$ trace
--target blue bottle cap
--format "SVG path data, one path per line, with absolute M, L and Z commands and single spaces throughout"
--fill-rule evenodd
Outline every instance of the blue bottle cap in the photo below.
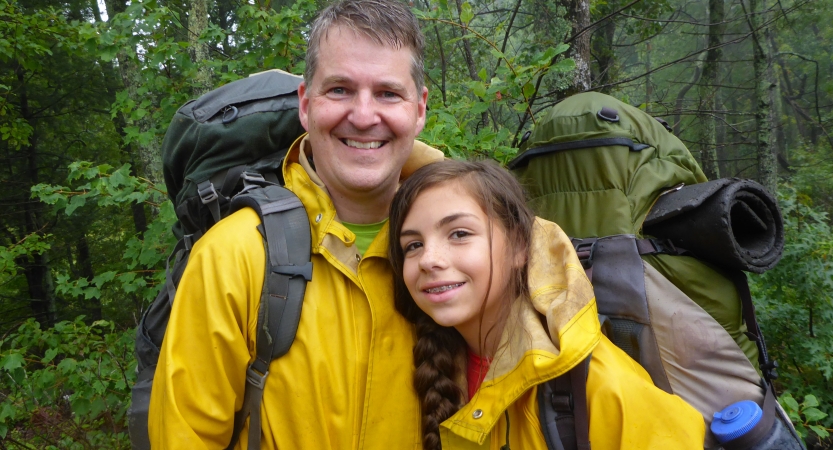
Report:
M 748 400 L 744 400 L 728 406 L 719 412 L 714 413 L 710 429 L 720 443 L 725 443 L 741 436 L 745 434 L 753 428 L 759 422 L 762 417 L 762 410 L 755 402 Z

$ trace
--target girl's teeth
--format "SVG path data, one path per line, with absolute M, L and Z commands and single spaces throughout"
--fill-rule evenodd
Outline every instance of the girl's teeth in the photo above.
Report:
M 429 289 L 425 290 L 429 293 L 437 293 L 444 292 L 451 289 L 458 287 L 462 285 L 462 283 L 457 283 L 457 284 L 442 286 L 434 288 Z

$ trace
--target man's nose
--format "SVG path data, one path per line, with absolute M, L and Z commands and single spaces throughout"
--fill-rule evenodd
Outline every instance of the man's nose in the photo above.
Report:
M 360 91 L 354 101 L 353 107 L 348 117 L 348 119 L 353 126 L 358 129 L 363 130 L 370 128 L 379 123 L 381 119 L 379 114 L 378 105 L 372 93 L 368 91 Z

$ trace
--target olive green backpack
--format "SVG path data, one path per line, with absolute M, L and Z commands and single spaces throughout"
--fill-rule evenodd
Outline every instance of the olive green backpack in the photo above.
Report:
M 744 271 L 760 273 L 774 266 L 780 258 L 784 242 L 782 219 L 776 201 L 762 186 L 750 180 L 722 179 L 709 182 L 684 144 L 672 134 L 667 124 L 633 107 L 601 93 L 583 93 L 568 98 L 551 108 L 524 139 L 519 156 L 508 164 L 527 190 L 531 207 L 539 216 L 557 223 L 570 236 L 593 284 L 602 325 L 609 338 L 644 367 L 657 387 L 680 396 L 697 409 L 709 425 L 714 413 L 739 400 L 753 400 L 765 410 L 761 434 L 768 431 L 778 415 L 788 424 L 776 403 L 770 381 L 776 377 L 774 362 L 770 360 L 755 315 Z M 708 430 L 704 447 L 718 445 Z

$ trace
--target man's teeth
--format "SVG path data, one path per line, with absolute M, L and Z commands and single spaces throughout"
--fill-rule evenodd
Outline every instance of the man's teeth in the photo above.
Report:
M 356 141 L 349 139 L 345 139 L 345 144 L 352 147 L 363 149 L 375 149 L 380 147 L 383 145 L 383 141 L 362 142 Z
M 457 287 L 462 286 L 463 283 L 459 283 L 455 284 L 443 286 L 427 289 L 426 292 L 431 293 L 438 293 L 447 291 L 453 289 Z

